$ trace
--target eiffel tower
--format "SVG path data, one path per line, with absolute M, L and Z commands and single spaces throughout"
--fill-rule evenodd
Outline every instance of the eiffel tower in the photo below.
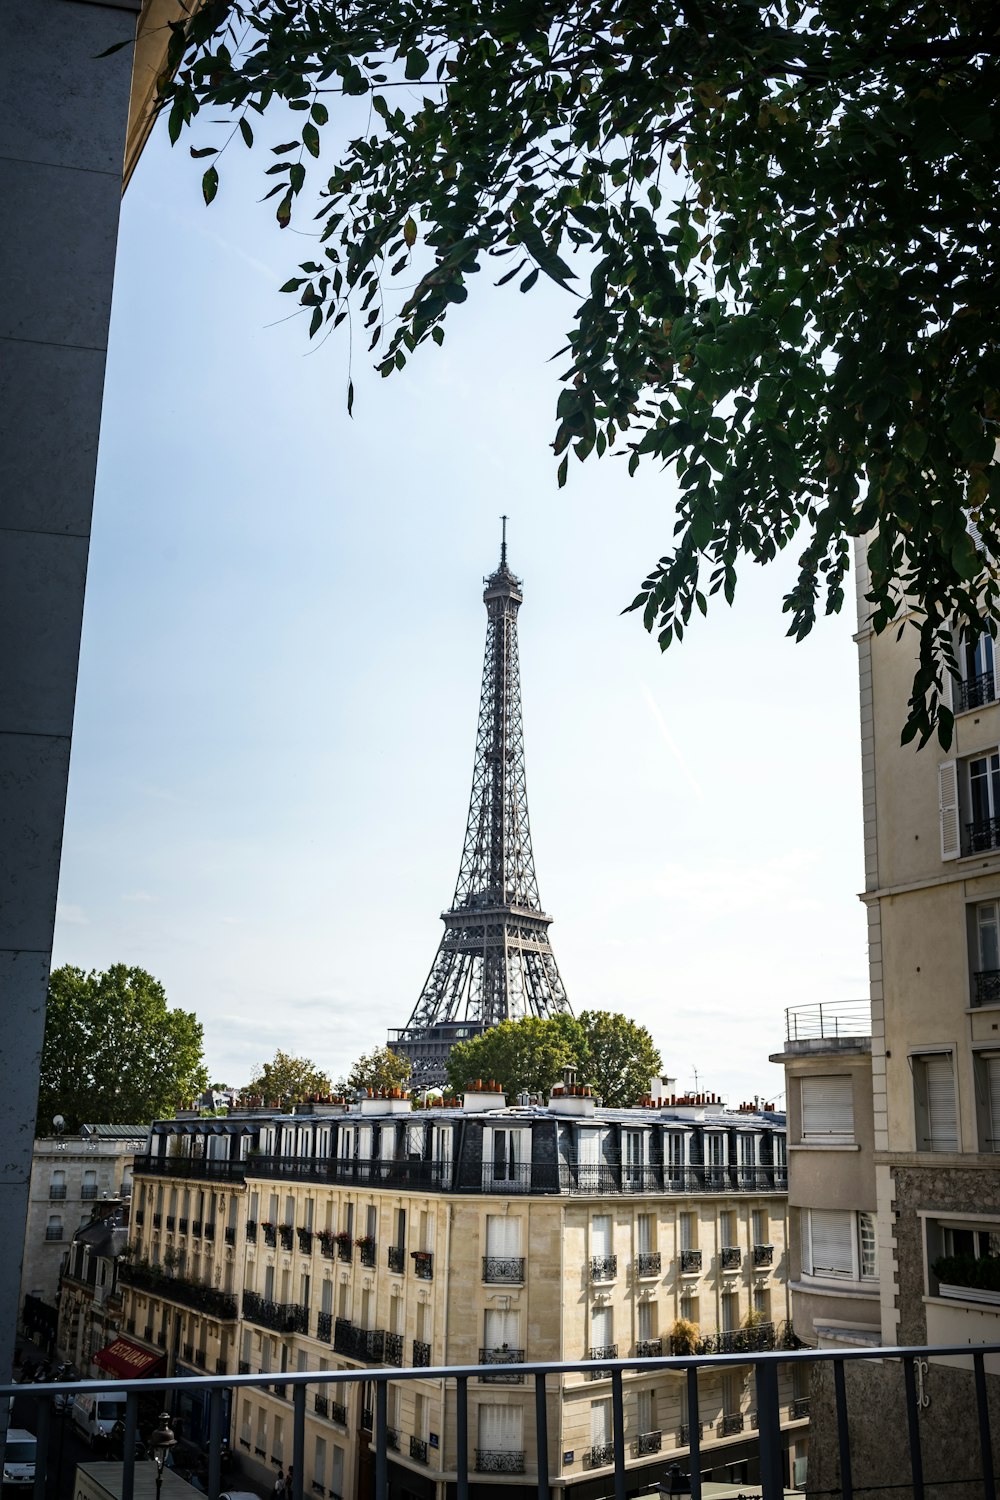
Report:
M 552 919 L 542 911 L 533 859 L 527 805 L 516 617 L 522 601 L 522 586 L 507 565 L 506 520 L 504 515 L 500 565 L 485 581 L 484 601 L 488 619 L 474 773 L 462 859 L 451 908 L 442 914 L 445 929 L 431 969 L 406 1027 L 389 1033 L 391 1050 L 411 1059 L 413 1086 L 423 1088 L 444 1082 L 447 1057 L 455 1042 L 479 1034 L 503 1020 L 571 1012 L 547 932 Z

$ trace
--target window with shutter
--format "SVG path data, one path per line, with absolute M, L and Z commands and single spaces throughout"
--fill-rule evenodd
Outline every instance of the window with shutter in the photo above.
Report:
M 479 1449 L 490 1452 L 509 1453 L 521 1452 L 523 1448 L 523 1414 L 520 1406 L 493 1404 L 483 1404 L 479 1406 L 478 1419 Z
M 958 783 L 957 762 L 952 760 L 943 763 L 938 767 L 939 790 L 939 804 L 941 855 L 942 860 L 952 860 L 960 855 L 960 826 L 958 796 Z
M 612 1220 L 610 1215 L 594 1215 L 591 1220 L 591 1256 L 596 1257 L 604 1257 L 609 1256 L 613 1253 L 612 1234 Z
M 521 1222 L 519 1218 L 506 1215 L 488 1215 L 487 1219 L 486 1252 L 488 1256 L 498 1258 L 517 1257 L 521 1255 Z
M 613 1434 L 611 1400 L 607 1399 L 591 1401 L 591 1443 L 593 1448 L 600 1448 L 611 1443 Z
M 975 1078 L 977 1111 L 979 1119 L 979 1149 L 984 1152 L 1000 1152 L 1000 1052 L 979 1052 L 975 1059 Z
M 591 1348 L 607 1348 L 613 1344 L 613 1309 L 607 1305 L 601 1305 L 591 1308 Z
M 850 1075 L 825 1075 L 816 1077 L 804 1077 L 800 1080 L 801 1130 L 803 1142 L 833 1144 L 852 1143 L 854 1139 L 853 1080 Z
M 950 1051 L 916 1057 L 912 1059 L 915 1101 L 917 1150 L 954 1151 L 958 1149 L 958 1129 L 952 1057 Z
M 652 1433 L 656 1431 L 655 1407 L 654 1393 L 652 1389 L 640 1389 L 637 1394 L 637 1423 L 639 1434 Z
M 654 1223 L 653 1216 L 649 1214 L 639 1214 L 637 1221 L 637 1246 L 639 1254 L 646 1254 L 652 1252 L 654 1235 L 653 1230 Z
M 855 1216 L 849 1211 L 812 1209 L 805 1212 L 808 1231 L 808 1244 L 803 1246 L 804 1256 L 808 1255 L 807 1268 L 810 1274 L 821 1277 L 852 1278 L 855 1274 Z

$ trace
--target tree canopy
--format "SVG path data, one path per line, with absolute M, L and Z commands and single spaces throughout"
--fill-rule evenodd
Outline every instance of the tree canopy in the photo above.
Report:
M 194 1013 L 169 1008 L 162 984 L 141 968 L 115 964 L 102 974 L 67 965 L 53 971 L 49 982 L 36 1128 L 41 1135 L 51 1133 L 53 1116 L 62 1115 L 69 1130 L 76 1130 L 84 1123 L 144 1124 L 174 1112 L 176 1106 L 203 1091 L 209 1078 L 202 1061 L 203 1029 Z
M 278 1049 L 271 1061 L 262 1064 L 241 1091 L 244 1096 L 260 1096 L 268 1103 L 282 1103 L 288 1098 L 295 1102 L 313 1094 L 324 1095 L 331 1093 L 332 1087 L 329 1077 L 309 1059 L 291 1056 Z
M 954 629 L 986 630 L 1000 600 L 1000 475 L 994 461 L 1000 414 L 997 98 L 1000 38 L 987 0 L 758 0 L 758 4 L 696 0 L 415 0 L 213 0 L 174 24 L 160 93 L 172 140 L 197 125 L 205 202 L 217 196 L 221 156 L 231 141 L 253 147 L 256 118 L 281 100 L 287 138 L 269 148 L 268 176 L 278 224 L 315 234 L 315 248 L 282 289 L 298 299 L 312 338 L 350 318 L 384 376 L 404 366 L 419 344 L 443 341 L 446 315 L 467 299 L 473 275 L 494 264 L 499 280 L 529 293 L 542 274 L 566 290 L 569 328 L 554 427 L 560 484 L 574 455 L 620 454 L 631 472 L 648 461 L 674 470 L 679 491 L 670 541 L 631 603 L 666 650 L 718 593 L 732 603 L 740 567 L 797 548 L 799 576 L 782 603 L 796 639 L 843 604 L 852 537 L 868 536 L 871 618 L 876 632 L 910 622 L 920 656 L 905 735 L 951 737 L 951 715 L 939 699 L 946 671 L 955 672 Z M 357 127 L 352 95 L 369 103 L 365 125 Z
M 360 1090 L 372 1089 L 376 1091 L 408 1087 L 412 1067 L 408 1059 L 394 1053 L 387 1047 L 378 1047 L 358 1058 L 352 1066 L 348 1074 L 337 1083 L 337 1092 L 350 1096 Z
M 585 1011 L 578 1017 L 561 1015 L 550 1018 L 531 1017 L 506 1021 L 454 1047 L 448 1058 L 448 1083 L 458 1093 L 478 1078 L 495 1080 L 503 1085 L 509 1099 L 522 1091 L 547 1094 L 569 1064 L 576 1067 L 578 1082 L 591 1085 L 607 1105 L 618 1108 L 633 1105 L 648 1092 L 651 1080 L 662 1068 L 661 1057 L 648 1031 L 621 1014 L 604 1011 Z

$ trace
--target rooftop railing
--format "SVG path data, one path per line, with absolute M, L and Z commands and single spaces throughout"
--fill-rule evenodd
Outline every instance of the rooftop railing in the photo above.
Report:
M 790 1042 L 823 1039 L 832 1040 L 857 1037 L 871 1037 L 871 1012 L 868 1000 L 854 1001 L 834 1001 L 794 1006 L 786 1009 L 786 1039 Z
M 1000 1353 L 1000 1343 L 765 1352 L 724 1355 L 607 1359 L 604 1370 L 611 1382 L 610 1431 L 583 1456 L 586 1467 L 607 1467 L 615 1500 L 626 1500 L 627 1459 L 632 1456 L 632 1434 L 626 1430 L 623 1376 L 634 1370 L 648 1376 L 662 1370 L 685 1376 L 688 1420 L 681 1431 L 692 1500 L 702 1500 L 703 1432 L 712 1430 L 718 1418 L 700 1410 L 699 1372 L 752 1369 L 756 1404 L 749 1441 L 757 1443 L 762 1500 L 784 1500 L 782 1421 L 793 1419 L 779 1397 L 779 1367 L 830 1364 L 833 1372 L 834 1416 L 830 1438 L 838 1447 L 841 1500 L 853 1500 L 856 1493 L 852 1462 L 846 1365 L 859 1360 L 898 1362 L 902 1370 L 909 1473 L 899 1472 L 894 1488 L 920 1496 L 940 1483 L 953 1484 L 954 1454 L 922 1451 L 919 1373 L 922 1361 L 960 1355 L 970 1365 L 967 1401 L 976 1415 L 979 1441 L 963 1451 L 964 1477 L 985 1500 L 997 1500 L 985 1360 Z M 306 1416 L 318 1393 L 343 1420 L 349 1387 L 363 1382 L 371 1408 L 371 1450 L 374 1462 L 374 1496 L 388 1495 L 390 1455 L 400 1449 L 422 1464 L 447 1465 L 457 1500 L 468 1500 L 479 1455 L 504 1451 L 470 1447 L 469 1384 L 495 1372 L 488 1366 L 446 1366 L 430 1368 L 281 1372 L 292 1402 L 291 1443 L 284 1456 L 292 1465 L 290 1500 L 304 1500 L 307 1467 Z M 208 1436 L 205 1487 L 208 1500 L 220 1500 L 226 1391 L 234 1413 L 240 1404 L 234 1396 L 249 1389 L 266 1393 L 275 1383 L 274 1373 L 32 1384 L 28 1398 L 35 1402 L 37 1441 L 34 1495 L 44 1496 L 51 1471 L 58 1465 L 59 1444 L 55 1402 L 61 1398 L 95 1396 L 112 1390 L 125 1395 L 120 1500 L 134 1500 L 140 1400 L 155 1394 L 167 1411 L 180 1395 L 208 1402 Z M 531 1495 L 552 1500 L 558 1456 L 550 1439 L 548 1395 L 556 1395 L 563 1375 L 591 1373 L 589 1362 L 525 1363 L 520 1372 L 534 1384 L 535 1446 L 522 1452 Z M 429 1453 L 425 1438 L 389 1427 L 389 1384 L 426 1379 L 446 1382 L 455 1413 L 454 1428 L 444 1432 L 444 1451 Z M 520 1472 L 514 1464 L 490 1457 L 488 1472 Z M 22 1385 L 0 1385 L 0 1397 L 27 1398 Z M 735 1413 L 722 1419 L 735 1427 Z

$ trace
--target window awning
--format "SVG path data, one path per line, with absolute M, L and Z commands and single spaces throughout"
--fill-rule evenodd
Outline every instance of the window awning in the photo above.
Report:
M 125 1378 L 139 1378 L 153 1375 L 165 1361 L 165 1356 L 160 1352 L 148 1350 L 125 1338 L 119 1338 L 93 1356 L 93 1362 L 110 1373 Z

